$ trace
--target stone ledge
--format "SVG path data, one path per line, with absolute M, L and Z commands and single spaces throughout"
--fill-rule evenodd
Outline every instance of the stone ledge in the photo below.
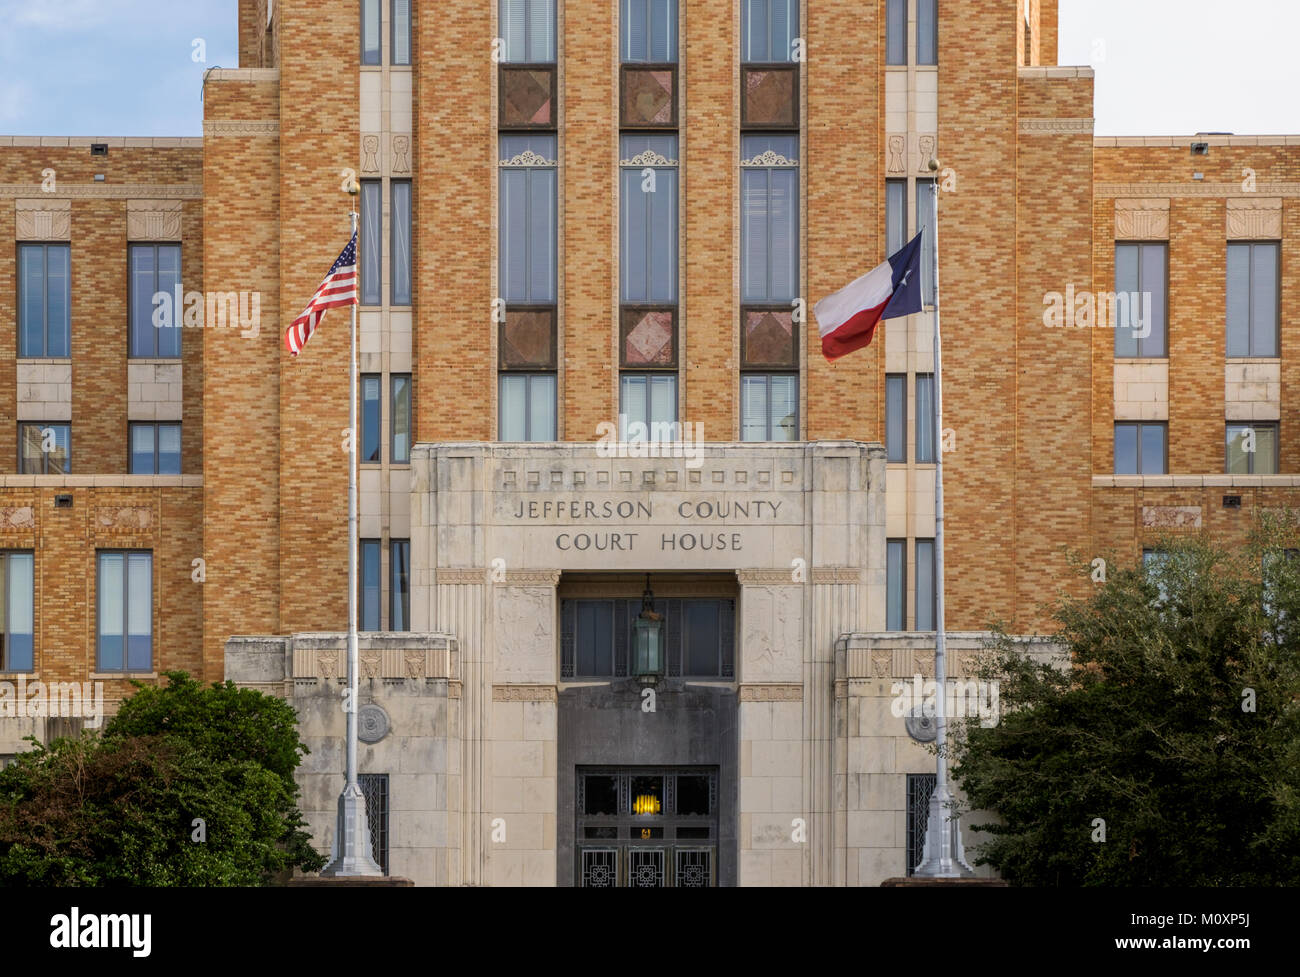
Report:
M 1010 887 L 1009 883 L 1002 879 L 988 878 L 931 878 L 909 877 L 894 877 L 882 881 L 879 887 L 944 887 L 948 886 L 963 887 Z

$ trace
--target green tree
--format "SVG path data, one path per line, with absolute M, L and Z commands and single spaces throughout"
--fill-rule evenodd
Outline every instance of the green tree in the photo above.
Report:
M 1290 535 L 1276 525 L 1267 525 L 1244 547 L 1228 550 L 1198 539 L 1162 543 L 1160 556 L 1143 566 L 1117 569 L 1111 560 L 1108 579 L 1086 598 L 1065 599 L 1057 606 L 1058 640 L 1069 652 L 1069 660 L 1049 663 L 1026 656 L 1001 634 L 981 677 L 1000 680 L 1001 721 L 989 729 L 968 720 L 953 745 L 953 777 L 965 793 L 969 809 L 994 812 L 997 823 L 971 825 L 990 836 L 973 854 L 1014 884 L 1075 886 L 1294 885 L 1300 882 L 1300 561 L 1282 557 Z
M 306 751 L 298 737 L 292 708 L 278 699 L 228 684 L 204 688 L 180 672 L 169 674 L 168 688 L 140 688 L 106 727 L 102 738 L 61 739 L 23 754 L 0 775 L 0 885 L 96 885 L 191 886 L 262 885 L 295 866 L 312 872 L 325 861 L 312 847 L 297 805 L 298 790 L 291 774 Z

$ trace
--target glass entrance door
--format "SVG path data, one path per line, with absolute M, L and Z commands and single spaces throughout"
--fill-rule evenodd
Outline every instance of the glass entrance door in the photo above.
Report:
M 716 858 L 718 831 L 717 798 L 717 767 L 578 767 L 576 773 L 576 884 L 583 887 L 708 887 L 716 884 Z

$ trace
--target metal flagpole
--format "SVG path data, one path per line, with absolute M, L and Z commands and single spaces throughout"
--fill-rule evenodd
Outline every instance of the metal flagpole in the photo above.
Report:
M 348 552 L 348 697 L 346 701 L 346 783 L 339 800 L 333 860 L 321 871 L 321 876 L 383 876 L 383 871 L 374 861 L 365 801 L 357 780 L 358 703 L 358 597 L 357 574 L 358 535 L 357 466 L 357 367 L 357 305 L 351 304 L 351 332 L 349 441 Z M 357 235 L 359 217 L 354 204 L 350 212 L 352 235 Z M 355 198 L 359 188 L 354 181 L 348 185 L 348 192 Z M 356 259 L 359 273 L 359 247 Z
M 952 878 L 974 875 L 973 871 L 964 859 L 959 820 L 951 815 L 952 800 L 947 778 L 946 735 L 946 670 L 944 592 L 944 533 L 942 411 L 942 372 L 938 245 L 938 209 L 939 188 L 936 174 L 932 195 L 933 207 L 935 302 L 933 349 L 934 365 L 935 516 L 934 563 L 936 646 L 935 661 L 936 703 L 935 715 L 938 751 L 935 788 L 930 799 L 927 826 L 922 859 L 914 874 L 921 877 Z M 932 158 L 928 168 L 937 174 L 939 162 Z

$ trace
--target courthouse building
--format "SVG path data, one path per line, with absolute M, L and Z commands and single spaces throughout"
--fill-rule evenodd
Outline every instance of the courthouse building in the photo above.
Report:
M 430 885 L 875 885 L 916 865 L 934 767 L 925 722 L 893 715 L 894 684 L 934 672 L 934 461 L 944 450 L 949 675 L 970 679 L 985 631 L 1000 621 L 1034 654 L 1050 654 L 1051 600 L 1090 586 L 1070 570 L 1066 551 L 1135 562 L 1166 531 L 1242 536 L 1260 510 L 1300 503 L 1300 308 L 1300 136 L 1094 137 L 1092 68 L 1057 66 L 1057 0 L 239 0 L 239 66 L 206 74 L 202 138 L 0 138 L 0 317 L 0 681 L 102 682 L 110 712 L 136 679 L 178 669 L 288 697 L 311 749 L 298 778 L 316 843 L 330 849 L 343 768 L 347 554 L 348 310 L 333 310 L 297 359 L 281 339 L 349 238 L 347 179 L 359 179 L 361 768 L 378 859 L 387 871 Z M 926 251 L 923 312 L 886 323 L 868 348 L 828 364 L 810 307 L 930 226 L 937 193 L 945 355 L 943 438 L 933 437 L 934 253 Z M 77 721 L 0 715 L 0 754 Z M 660 675 L 637 655 L 643 593 L 649 589 L 663 648 Z

